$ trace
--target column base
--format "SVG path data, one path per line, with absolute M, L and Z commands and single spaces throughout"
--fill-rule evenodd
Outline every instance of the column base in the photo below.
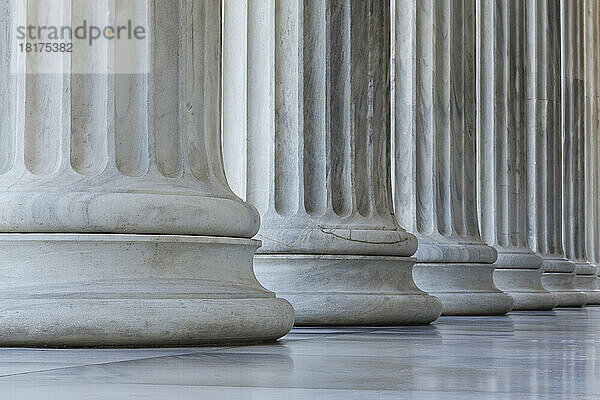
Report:
M 587 297 L 587 301 L 586 305 L 600 305 L 600 290 L 596 288 L 597 275 L 576 275 L 574 278 L 574 285 L 576 289 L 584 293 Z
M 269 289 L 274 291 L 291 302 L 296 313 L 296 325 L 386 326 L 427 324 L 437 319 L 441 312 L 441 304 L 439 300 L 419 290 L 412 280 L 413 259 L 405 257 L 377 256 L 282 254 L 258 254 L 255 258 L 255 271 L 260 282 Z
M 582 292 L 575 289 L 574 282 L 575 273 L 571 272 L 544 272 L 542 276 L 542 283 L 545 288 L 556 297 L 558 303 L 556 307 L 581 307 L 587 303 L 587 296 Z
M 417 263 L 414 268 L 413 277 L 418 287 L 436 297 L 442 301 L 443 315 L 504 315 L 512 309 L 514 304 L 512 297 L 497 289 L 493 280 L 494 266 L 490 264 L 460 263 L 451 264 L 443 263 Z
M 513 297 L 515 304 L 513 310 L 552 310 L 557 304 L 557 300 L 554 295 L 547 291 L 543 286 L 541 282 L 541 278 L 543 274 L 540 269 L 521 269 L 513 268 L 511 269 L 497 268 L 494 273 L 494 284 L 501 290 Z
M 559 255 L 543 255 L 542 258 L 543 259 L 542 270 L 545 273 L 552 273 L 556 272 L 563 273 L 570 273 L 575 271 L 575 263 Z
M 66 234 L 2 234 L 0 238 L 0 251 L 3 260 L 0 274 L 0 346 L 157 346 L 212 345 L 265 342 L 274 341 L 292 328 L 294 313 L 289 303 L 260 286 L 253 273 L 252 258 L 259 242 L 248 239 L 166 235 Z

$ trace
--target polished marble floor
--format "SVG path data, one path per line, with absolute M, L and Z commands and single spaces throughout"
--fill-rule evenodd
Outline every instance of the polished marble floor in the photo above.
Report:
M 0 399 L 172 399 L 176 400 L 201 399 L 476 399 L 600 399 L 600 306 L 578 309 L 560 309 L 550 312 L 515 312 L 506 317 L 444 317 L 431 326 L 383 328 L 297 328 L 276 345 L 219 348 L 143 349 L 0 349 Z

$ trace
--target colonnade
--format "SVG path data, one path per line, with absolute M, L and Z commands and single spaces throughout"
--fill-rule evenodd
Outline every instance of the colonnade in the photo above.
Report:
M 397 325 L 429 323 L 444 315 L 502 315 L 512 310 L 539 310 L 600 303 L 598 264 L 600 260 L 600 149 L 599 0 L 359 0 L 275 0 L 93 1 L 94 7 L 81 7 L 69 0 L 24 2 L 0 1 L 0 88 L 0 290 L 0 345 L 151 345 L 271 342 L 289 332 L 294 322 L 303 325 Z M 17 26 L 73 24 L 83 19 L 109 20 L 115 17 L 133 19 L 147 28 L 147 37 L 137 42 L 101 41 L 89 46 L 76 41 L 73 53 L 30 53 L 17 48 Z
M 595 128 L 598 112 L 594 99 L 598 11 L 596 1 L 535 0 L 519 2 L 492 0 L 427 1 L 395 0 L 387 17 L 387 0 L 362 2 L 305 1 L 241 2 L 229 5 L 231 18 L 225 17 L 225 25 L 233 28 L 224 48 L 244 50 L 243 57 L 232 51 L 224 64 L 239 74 L 226 75 L 225 108 L 238 111 L 224 116 L 226 169 L 237 194 L 259 208 L 263 222 L 258 237 L 264 242 L 255 261 L 256 276 L 267 287 L 291 301 L 297 313 L 296 324 L 375 324 L 383 321 L 372 317 L 358 303 L 373 310 L 367 295 L 353 304 L 347 303 L 350 280 L 355 291 L 384 287 L 377 277 L 356 281 L 356 267 L 364 277 L 378 270 L 373 257 L 388 255 L 382 235 L 392 231 L 390 220 L 376 220 L 392 210 L 402 235 L 413 243 L 395 256 L 413 257 L 412 279 L 385 279 L 396 288 L 411 284 L 440 300 L 444 315 L 501 315 L 511 310 L 549 310 L 555 307 L 597 303 L 597 267 L 591 254 L 596 251 L 595 160 L 598 156 Z M 386 64 L 372 62 L 387 54 L 387 18 L 391 16 L 391 97 L 380 78 L 389 76 Z M 417 321 L 411 313 L 421 307 L 423 297 L 387 322 Z M 335 238 L 323 249 L 321 234 L 335 231 Z M 395 263 L 397 272 L 408 267 L 397 259 Z M 387 206 L 377 209 L 377 193 Z M 361 240 L 344 249 L 344 240 Z M 385 200 L 391 191 L 393 210 Z M 384 183 L 389 169 L 391 187 Z M 376 315 L 387 315 L 382 305 Z

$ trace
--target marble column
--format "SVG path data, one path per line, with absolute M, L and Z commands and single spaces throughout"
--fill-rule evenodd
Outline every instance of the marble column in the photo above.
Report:
M 225 119 L 226 169 L 241 194 L 261 212 L 262 225 L 258 236 L 264 242 L 255 259 L 256 273 L 261 283 L 290 301 L 296 312 L 296 323 L 306 325 L 391 325 L 427 323 L 436 319 L 441 311 L 440 301 L 417 289 L 411 277 L 417 240 L 397 225 L 393 213 L 390 173 L 390 6 L 388 0 L 349 1 L 278 0 L 238 2 L 226 17 L 226 29 L 232 29 L 224 48 L 247 49 L 244 61 L 232 56 L 225 61 L 232 70 L 246 69 L 246 76 L 230 77 L 244 82 L 226 84 L 225 105 L 246 113 L 243 123 L 247 132 L 243 138 L 233 127 L 241 122 L 236 119 Z M 247 109 L 235 106 L 244 103 Z
M 571 202 L 570 180 L 566 179 L 572 172 L 572 148 L 568 139 L 572 132 L 573 111 L 572 107 L 573 91 L 572 87 L 573 67 L 572 26 L 571 19 L 573 2 L 561 0 L 549 0 L 548 5 L 548 39 L 550 43 L 548 48 L 549 64 L 547 79 L 548 91 L 547 118 L 535 119 L 546 125 L 546 151 L 547 163 L 531 168 L 535 171 L 537 182 L 547 182 L 545 194 L 535 187 L 529 197 L 540 200 L 533 203 L 533 218 L 541 212 L 547 216 L 547 225 L 548 233 L 547 246 L 540 246 L 537 250 L 544 260 L 542 282 L 545 288 L 557 297 L 558 306 L 582 306 L 587 300 L 585 294 L 576 290 L 574 284 L 575 264 L 566 258 L 567 239 L 571 237 L 569 231 L 571 214 L 568 206 Z M 540 237 L 540 229 L 531 232 L 530 242 L 535 246 Z M 527 66 L 533 75 L 535 68 L 535 58 L 531 56 Z M 530 146 L 530 152 L 538 153 L 534 146 Z M 528 122 L 530 129 L 539 129 Z M 541 197 L 536 197 L 536 193 L 541 193 Z M 538 226 L 535 221 L 530 226 Z
M 479 210 L 482 238 L 498 251 L 494 281 L 497 287 L 511 295 L 515 301 L 514 310 L 550 310 L 556 305 L 556 298 L 541 285 L 542 260 L 528 245 L 527 188 L 537 184 L 528 180 L 527 168 L 538 160 L 544 162 L 544 154 L 532 163 L 528 163 L 527 143 L 536 139 L 535 131 L 527 129 L 526 120 L 528 101 L 525 76 L 526 35 L 532 28 L 526 25 L 531 21 L 527 14 L 531 13 L 536 16 L 536 44 L 539 63 L 542 69 L 546 69 L 546 8 L 544 3 L 539 9 L 528 9 L 526 2 L 509 2 L 502 0 L 484 0 L 480 2 L 481 9 L 479 27 L 481 42 L 478 60 L 480 67 L 478 104 L 480 152 L 478 157 L 481 201 Z M 545 92 L 542 101 L 546 101 Z
M 2 84 L 0 158 L 0 285 L 3 299 L 0 308 L 0 346 L 169 345 L 240 343 L 276 340 L 292 328 L 293 311 L 289 303 L 263 288 L 253 274 L 252 259 L 259 242 L 250 239 L 259 229 L 259 216 L 255 208 L 237 198 L 229 188 L 223 171 L 220 139 L 221 103 L 221 1 L 217 0 L 171 2 L 153 1 L 75 2 L 62 0 L 26 2 L 1 1 L 0 80 Z M 78 25 L 85 19 L 101 26 L 114 17 L 147 26 L 146 40 L 99 40 L 92 46 L 74 41 L 73 53 L 23 53 L 15 49 L 16 25 Z M 126 62 L 135 70 L 118 72 Z
M 570 95 L 564 99 L 564 142 L 565 150 L 563 158 L 564 167 L 563 174 L 563 213 L 565 222 L 563 239 L 566 257 L 575 264 L 573 285 L 579 290 L 578 280 L 583 276 L 594 275 L 596 268 L 586 260 L 585 243 L 584 217 L 586 212 L 584 208 L 584 163 L 583 159 L 584 113 L 583 61 L 583 46 L 582 2 L 570 2 L 565 6 L 568 10 L 564 18 L 568 20 L 563 23 L 563 30 L 568 33 L 565 38 L 565 45 L 569 47 L 568 60 L 565 60 L 565 84 Z
M 600 291 L 600 173 L 598 172 L 600 168 L 600 134 L 598 134 L 600 127 L 600 65 L 597 61 L 600 56 L 600 0 L 596 0 L 594 4 L 593 19 L 592 23 L 594 35 L 592 58 L 592 74 L 593 94 L 590 113 L 592 118 L 590 125 L 591 132 L 590 139 L 590 143 L 591 152 L 590 159 L 592 162 L 590 168 L 592 172 L 592 186 L 594 189 L 588 193 L 587 198 L 591 200 L 591 206 L 594 211 L 594 218 L 593 229 L 589 237 L 593 241 L 590 245 L 590 249 L 593 249 L 592 253 L 594 262 L 598 267 L 599 276 L 596 280 L 596 289 Z
M 415 255 L 418 260 L 413 276 L 418 286 L 442 301 L 444 315 L 502 315 L 513 307 L 513 299 L 494 286 L 493 276 L 498 251 L 483 242 L 479 231 L 477 213 L 476 136 L 476 0 L 451 0 L 429 1 L 396 0 L 395 115 L 395 199 L 396 213 L 399 224 L 417 237 L 418 249 Z
M 583 131 L 579 130 L 580 136 L 578 142 L 580 150 L 580 159 L 584 162 L 583 169 L 583 175 L 578 178 L 583 190 L 582 197 L 579 202 L 581 209 L 578 215 L 581 229 L 578 240 L 583 242 L 582 252 L 580 254 L 580 260 L 577 264 L 579 269 L 575 279 L 575 286 L 587 295 L 587 304 L 600 304 L 600 292 L 596 287 L 596 282 L 598 278 L 598 259 L 596 255 L 596 226 L 599 222 L 594 203 L 599 195 L 595 180 L 599 172 L 596 158 L 597 150 L 596 138 L 598 134 L 596 103 L 596 90 L 598 55 L 598 0 L 586 0 L 581 4 L 582 10 L 582 17 L 579 22 L 580 39 L 579 48 L 583 55 L 583 60 L 584 104 L 581 112 L 584 116 Z

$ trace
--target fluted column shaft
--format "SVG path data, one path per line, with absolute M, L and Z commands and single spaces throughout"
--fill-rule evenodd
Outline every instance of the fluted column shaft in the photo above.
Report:
M 545 163 L 546 140 L 545 129 L 538 139 L 537 130 L 527 130 L 527 113 L 532 110 L 527 96 L 525 73 L 526 35 L 532 28 L 528 26 L 528 12 L 537 13 L 537 29 L 543 42 L 536 42 L 544 47 L 537 50 L 538 62 L 543 64 L 544 74 L 547 60 L 545 42 L 547 11 L 544 2 L 539 9 L 527 11 L 525 2 L 496 1 L 481 1 L 481 17 L 480 88 L 478 97 L 480 152 L 478 159 L 481 198 L 479 210 L 483 240 L 498 250 L 494 280 L 498 287 L 511 295 L 515 300 L 515 309 L 552 309 L 556 304 L 556 299 L 544 289 L 541 283 L 542 259 L 533 253 L 528 244 L 527 229 L 528 186 L 540 187 L 544 195 L 547 181 L 529 182 L 527 172 L 530 165 L 535 166 L 537 162 Z M 537 159 L 528 164 L 528 158 L 536 154 L 527 152 L 527 144 L 540 142 Z M 540 213 L 537 220 L 542 222 L 537 230 L 543 235 L 547 229 L 545 213 Z M 545 117 L 547 100 L 544 92 L 539 115 Z M 544 243 L 540 246 L 546 248 L 548 244 Z
M 581 75 L 579 59 L 580 50 L 579 45 L 579 2 L 569 2 L 567 18 L 568 22 L 566 28 L 568 32 L 566 44 L 570 49 L 564 80 L 569 92 L 569 96 L 565 101 L 565 113 L 570 112 L 564 123 L 564 137 L 565 149 L 564 160 L 565 166 L 563 179 L 565 183 L 564 190 L 563 210 L 565 218 L 564 233 L 563 239 L 566 257 L 573 262 L 578 261 L 580 253 L 579 242 L 579 206 L 578 202 L 579 196 L 579 140 L 581 125 L 580 111 L 581 89 Z
M 225 107 L 239 101 L 239 87 L 246 87 L 247 107 L 245 140 L 233 140 L 235 120 L 225 120 L 227 173 L 237 183 L 241 194 L 261 212 L 262 227 L 257 236 L 264 242 L 256 261 L 257 274 L 264 285 L 275 290 L 293 303 L 299 324 L 381 324 L 427 322 L 438 317 L 440 310 L 437 300 L 419 291 L 414 285 L 411 275 L 413 262 L 409 258 L 416 250 L 416 239 L 397 225 L 393 213 L 390 173 L 390 13 L 389 0 L 343 1 L 281 0 L 232 5 L 231 19 L 245 18 L 246 32 L 231 36 L 224 48 L 240 48 L 240 41 L 246 41 L 247 59 L 245 85 L 227 84 L 231 91 L 225 93 Z M 238 66 L 230 69 L 244 68 L 234 56 L 225 61 Z M 231 20 L 231 29 L 245 25 Z
M 596 269 L 585 261 L 585 240 L 583 226 L 583 220 L 585 212 L 583 205 L 584 164 L 583 157 L 583 142 L 584 124 L 583 113 L 584 109 L 583 64 L 582 39 L 583 35 L 582 14 L 582 2 L 563 2 L 562 9 L 563 13 L 562 38 L 563 53 L 565 57 L 563 61 L 563 89 L 565 93 L 563 100 L 563 183 L 563 241 L 566 258 L 573 263 L 575 276 L 582 274 L 588 275 Z M 572 283 L 576 286 L 574 277 Z
M 593 180 L 592 187 L 595 189 L 587 195 L 591 200 L 595 215 L 594 223 L 592 225 L 594 234 L 589 237 L 593 239 L 593 250 L 594 258 L 593 260 L 600 269 L 600 173 L 596 173 L 600 167 L 600 136 L 598 132 L 600 129 L 600 64 L 596 61 L 600 55 L 600 1 L 596 1 L 593 8 L 591 25 L 594 33 L 593 49 L 590 53 L 593 67 L 593 78 L 591 84 L 593 87 L 593 98 L 591 115 L 592 119 L 590 126 L 591 130 L 592 166 L 594 172 L 592 175 Z M 600 275 L 596 281 L 596 289 L 600 291 Z
M 495 287 L 493 281 L 493 263 L 497 257 L 496 249 L 485 244 L 480 236 L 477 217 L 476 140 L 476 79 L 475 68 L 476 2 L 472 0 L 413 1 L 397 0 L 396 42 L 400 44 L 396 49 L 395 176 L 397 217 L 400 225 L 416 235 L 419 243 L 416 256 L 419 262 L 415 268 L 414 278 L 419 287 L 441 298 L 445 314 L 503 314 L 512 308 L 513 300 Z M 405 42 L 407 38 L 414 38 L 411 45 Z
M 572 149 L 567 141 L 565 127 L 571 126 L 573 119 L 571 107 L 573 92 L 570 79 L 573 73 L 573 64 L 572 31 L 570 2 L 551 0 L 547 3 L 548 14 L 547 37 L 547 68 L 542 81 L 538 76 L 537 82 L 544 82 L 545 87 L 544 91 L 547 95 L 547 114 L 544 119 L 546 141 L 544 148 L 536 149 L 536 152 L 544 151 L 546 161 L 536 169 L 536 182 L 545 180 L 548 185 L 544 188 L 535 187 L 531 190 L 538 192 L 536 208 L 538 216 L 536 224 L 545 221 L 546 228 L 539 230 L 530 238 L 530 242 L 535 243 L 535 249 L 543 260 L 543 268 L 542 284 L 557 297 L 559 306 L 581 306 L 586 300 L 585 295 L 574 289 L 574 275 L 575 265 L 566 258 L 566 242 L 564 238 L 568 236 L 568 221 L 566 217 L 566 205 L 572 203 L 570 193 L 571 183 L 563 177 L 565 171 L 571 171 Z
M 583 14 L 584 2 L 571 2 L 570 22 L 572 35 L 570 44 L 573 50 L 571 85 L 572 95 L 569 106 L 572 111 L 570 125 L 565 127 L 565 140 L 570 156 L 566 158 L 565 179 L 566 184 L 565 189 L 565 213 L 567 222 L 565 229 L 567 234 L 564 238 L 566 256 L 576 264 L 576 274 L 588 274 L 596 269 L 586 261 L 584 220 L 586 213 L 583 196 L 585 183 L 584 166 L 584 135 L 585 131 L 584 110 L 585 95 L 584 80 L 584 37 Z
M 274 340 L 289 331 L 294 316 L 291 307 L 258 284 L 252 269 L 252 257 L 259 243 L 250 239 L 260 227 L 257 209 L 239 200 L 230 190 L 223 169 L 221 147 L 221 0 L 169 2 L 135 1 L 60 1 L 52 2 L 2 2 L 0 79 L 8 88 L 0 102 L 0 159 L 0 248 L 3 255 L 3 312 L 0 321 L 0 345 L 161 345 Z M 16 26 L 78 26 L 84 23 L 116 27 L 129 19 L 131 25 L 141 24 L 147 30 L 144 39 L 100 39 L 92 44 L 73 38 L 73 53 L 31 52 L 16 51 Z

